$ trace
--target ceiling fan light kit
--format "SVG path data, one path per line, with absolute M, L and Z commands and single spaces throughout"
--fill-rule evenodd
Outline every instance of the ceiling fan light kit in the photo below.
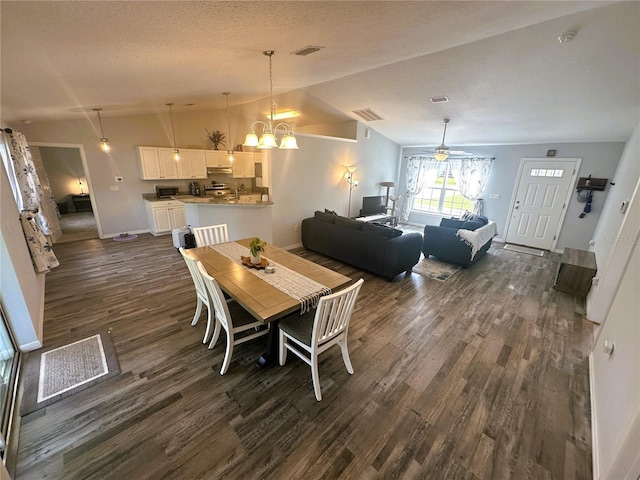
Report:
M 446 118 L 443 119 L 444 127 L 442 142 L 440 146 L 436 147 L 434 155 L 434 158 L 439 161 L 444 161 L 449 157 L 450 153 L 449 148 L 444 144 L 445 139 L 447 126 L 451 119 Z

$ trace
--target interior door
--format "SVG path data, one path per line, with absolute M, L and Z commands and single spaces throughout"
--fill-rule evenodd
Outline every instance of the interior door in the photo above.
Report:
M 569 192 L 579 159 L 554 160 L 550 159 L 524 159 L 517 188 L 506 238 L 506 242 L 550 251 L 553 245 L 563 213 L 569 198 Z

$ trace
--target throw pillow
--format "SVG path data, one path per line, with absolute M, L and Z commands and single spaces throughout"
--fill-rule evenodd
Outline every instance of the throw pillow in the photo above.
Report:
M 332 216 L 335 220 L 335 224 L 343 227 L 355 230 L 362 230 L 362 226 L 364 222 L 349 219 L 344 217 L 338 216 Z
M 440 224 L 441 227 L 446 227 L 459 229 L 464 222 L 465 221 L 457 219 L 451 218 L 442 218 Z
M 461 220 L 466 221 L 472 221 L 477 219 L 478 217 L 479 216 L 469 211 L 465 211 L 461 218 Z
M 474 221 L 467 221 L 462 224 L 459 228 L 462 229 L 474 231 L 475 230 L 482 227 L 483 225 L 480 221 L 476 220 L 472 220 Z
M 394 238 L 402 235 L 402 231 L 393 228 L 388 226 L 373 222 L 368 223 L 364 223 L 362 227 L 363 232 L 371 233 L 373 234 L 382 236 L 386 238 Z
M 324 211 L 324 213 L 332 215 L 337 215 L 337 213 L 335 211 L 329 210 L 325 208 Z
M 482 215 L 479 215 L 477 219 L 483 223 L 483 225 L 487 225 L 489 221 L 487 217 Z
M 320 221 L 322 221 L 328 223 L 335 223 L 335 218 L 336 220 L 337 216 L 325 213 L 320 211 L 316 211 L 314 215 L 314 217 Z

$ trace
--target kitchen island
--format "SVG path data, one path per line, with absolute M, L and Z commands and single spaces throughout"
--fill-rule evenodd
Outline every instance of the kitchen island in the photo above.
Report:
M 270 243 L 273 239 L 271 202 L 257 202 L 253 199 L 244 201 L 241 195 L 238 200 L 187 196 L 180 196 L 171 197 L 185 204 L 186 223 L 191 227 L 197 227 L 221 224 L 226 224 L 230 240 L 253 237 L 258 237 Z

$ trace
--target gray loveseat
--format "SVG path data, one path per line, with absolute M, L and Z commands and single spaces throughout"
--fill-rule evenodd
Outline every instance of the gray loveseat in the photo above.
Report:
M 336 259 L 381 276 L 390 281 L 400 273 L 411 270 L 420 259 L 422 243 L 422 235 L 416 232 L 403 234 L 402 231 L 388 227 L 350 219 L 340 216 L 316 211 L 314 217 L 303 219 L 302 224 L 302 242 L 305 248 Z

